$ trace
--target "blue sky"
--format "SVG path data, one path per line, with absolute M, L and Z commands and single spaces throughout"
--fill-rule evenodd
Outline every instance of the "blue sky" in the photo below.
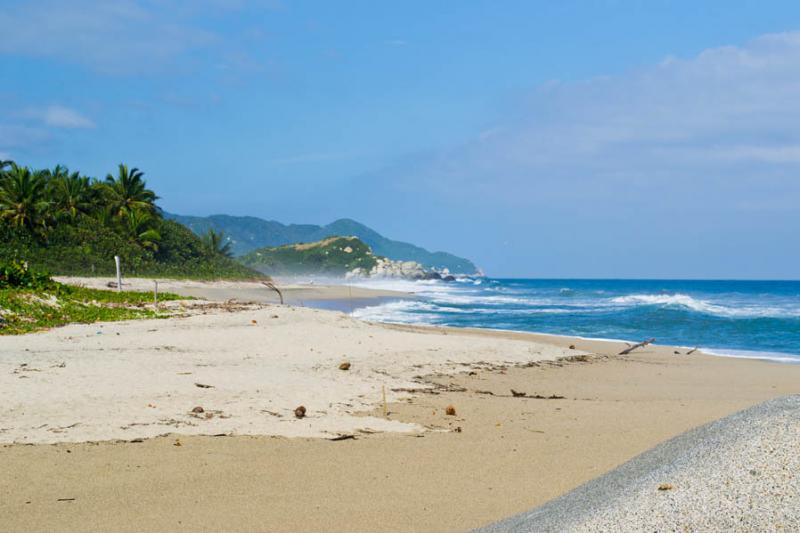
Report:
M 551 277 L 800 278 L 800 3 L 792 2 L 565 1 L 561 2 L 438 2 L 183 0 L 30 1 L 0 0 L 0 155 L 37 167 L 61 164 L 100 177 L 122 161 L 142 168 L 165 209 L 184 214 L 247 214 L 288 222 L 325 223 L 341 217 L 356 218 L 389 236 L 471 257 L 492 275 Z

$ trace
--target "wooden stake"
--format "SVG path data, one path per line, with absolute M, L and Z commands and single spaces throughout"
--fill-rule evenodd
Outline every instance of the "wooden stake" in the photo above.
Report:
M 122 283 L 121 272 L 120 257 L 117 255 L 114 256 L 116 270 L 117 282 L 117 288 L 118 292 L 122 292 Z

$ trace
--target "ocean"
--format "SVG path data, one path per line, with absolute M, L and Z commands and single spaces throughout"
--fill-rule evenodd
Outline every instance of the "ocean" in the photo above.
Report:
M 354 316 L 372 321 L 485 328 L 633 341 L 639 341 L 653 337 L 661 344 L 700 348 L 719 355 L 768 359 L 784 362 L 800 363 L 800 281 L 600 280 L 480 279 L 459 280 L 455 282 L 427 281 L 373 280 L 356 283 L 361 286 L 415 292 L 416 299 L 386 301 L 353 310 Z

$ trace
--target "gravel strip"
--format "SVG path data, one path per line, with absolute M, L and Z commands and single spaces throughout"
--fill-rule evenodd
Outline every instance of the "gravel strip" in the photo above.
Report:
M 484 532 L 512 532 L 683 531 L 800 531 L 800 396 L 789 396 L 766 402 L 678 436 L 644 453 L 605 475 L 589 482 L 565 495 L 538 508 L 484 528 Z

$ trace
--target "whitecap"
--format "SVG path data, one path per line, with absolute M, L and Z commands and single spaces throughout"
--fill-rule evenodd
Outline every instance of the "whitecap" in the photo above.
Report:
M 697 312 L 725 317 L 752 318 L 767 318 L 800 317 L 800 310 L 781 307 L 757 306 L 748 306 L 734 307 L 717 304 L 680 293 L 674 294 L 635 294 L 617 297 L 609 299 L 610 303 L 626 306 L 642 305 L 647 306 L 664 306 L 683 307 Z
M 435 317 L 438 307 L 430 303 L 418 300 L 396 300 L 377 305 L 358 308 L 352 312 L 352 316 L 359 319 L 380 322 L 418 324 L 425 324 L 431 322 L 431 318 Z

